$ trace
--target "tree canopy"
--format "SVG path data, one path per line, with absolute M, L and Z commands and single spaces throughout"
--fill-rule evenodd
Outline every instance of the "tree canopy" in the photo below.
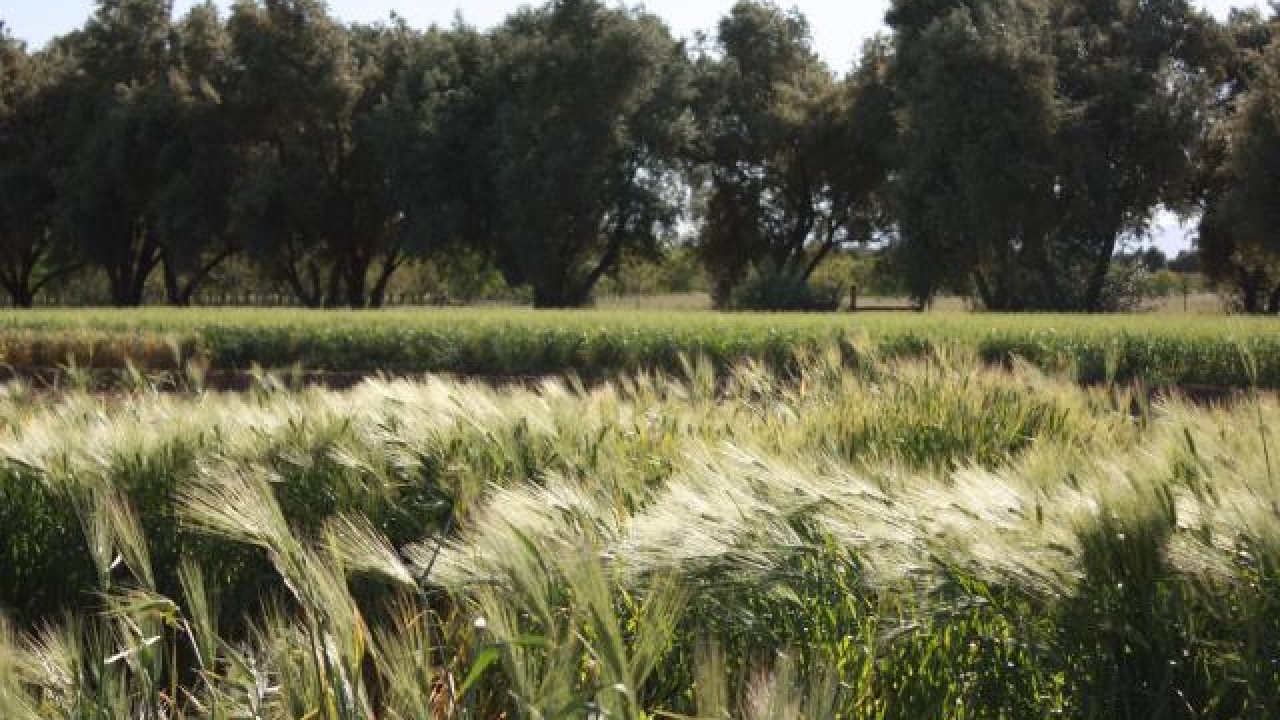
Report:
M 493 65 L 487 98 L 491 103 L 483 152 L 474 160 L 483 176 L 487 196 L 480 210 L 490 216 L 486 234 L 500 269 L 510 282 L 532 286 L 535 305 L 542 307 L 578 306 L 588 300 L 596 283 L 617 264 L 627 249 L 656 254 L 664 234 L 674 229 L 680 206 L 679 161 L 689 135 L 687 62 L 683 49 L 657 17 L 591 0 L 556 0 L 547 6 L 517 12 L 493 36 Z
M 13 305 L 26 306 L 76 277 L 98 285 L 111 304 L 192 303 L 209 284 L 230 277 L 283 292 L 308 306 L 377 307 L 404 268 L 430 262 L 521 289 L 541 308 L 586 305 L 601 284 L 671 255 L 705 273 L 722 306 L 752 282 L 807 288 L 830 258 L 860 247 L 885 248 L 898 281 L 924 304 L 945 292 L 967 295 L 989 310 L 1107 310 L 1119 307 L 1116 269 L 1163 212 L 1199 219 L 1199 265 L 1249 312 L 1280 312 L 1280 184 L 1276 180 L 1280 75 L 1275 18 L 1250 10 L 1221 23 L 1183 0 L 893 0 L 886 34 L 867 41 L 852 68 L 830 68 L 816 55 L 805 16 L 761 0 L 738 1 L 708 35 L 681 42 L 657 15 L 600 0 L 552 0 L 522 9 L 491 30 L 464 26 L 415 28 L 395 17 L 377 24 L 344 25 L 321 0 L 240 0 L 225 15 L 209 2 L 176 17 L 168 0 L 99 0 L 83 27 L 30 50 L 0 25 L 0 282 Z
M 742 1 L 719 24 L 714 52 L 705 53 L 698 61 L 698 113 L 700 132 L 694 156 L 705 176 L 700 183 L 703 225 L 699 248 L 714 279 L 717 299 L 725 303 L 731 289 L 754 270 L 807 281 L 824 259 L 845 242 L 868 242 L 873 231 L 877 193 L 887 175 L 887 147 L 895 131 L 891 100 L 884 91 L 883 48 L 873 42 L 858 70 L 842 81 L 814 54 L 806 20 L 795 11 L 785 12 L 773 4 Z
M 889 16 L 896 37 L 896 84 L 904 118 L 897 187 L 904 267 L 915 293 L 924 298 L 944 288 L 973 292 L 989 309 L 1105 309 L 1107 274 L 1124 238 L 1143 234 L 1160 207 L 1178 207 L 1193 168 L 1189 158 L 1201 131 L 1200 110 L 1207 97 L 1204 31 L 1209 21 L 1184 3 L 1003 0 L 979 3 L 896 0 Z
M 1275 17 L 1270 22 L 1254 11 L 1234 13 L 1220 37 L 1219 76 L 1221 102 L 1211 107 L 1212 125 L 1203 149 L 1201 201 L 1203 210 L 1198 244 L 1203 265 L 1211 278 L 1232 290 L 1242 311 L 1280 313 L 1280 194 L 1280 93 L 1280 28 Z

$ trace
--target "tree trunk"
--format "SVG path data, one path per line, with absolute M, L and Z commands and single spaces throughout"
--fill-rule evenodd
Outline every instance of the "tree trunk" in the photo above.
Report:
M 1064 297 L 1060 285 L 1060 268 L 1056 267 L 1050 257 L 1047 247 L 1048 242 L 1042 239 L 1034 253 L 1038 275 L 1045 290 L 1045 300 L 1040 304 L 1045 305 L 1044 309 L 1056 311 L 1067 309 L 1069 304 Z
M 323 284 L 320 278 L 320 271 L 313 258 L 304 253 L 299 253 L 297 247 L 298 235 L 292 235 L 284 241 L 281 255 L 276 257 L 274 263 L 274 271 L 283 281 L 299 304 L 310 309 L 322 308 L 325 301 Z
M 842 225 L 833 222 L 828 225 L 827 231 L 822 245 L 812 259 L 807 265 L 800 278 L 803 282 L 808 283 L 812 276 L 830 254 L 836 247 L 835 239 Z
M 397 248 L 390 251 L 382 266 L 371 292 L 369 307 L 379 309 L 385 305 L 387 288 L 393 276 L 403 262 L 401 251 Z
M 184 281 L 174 266 L 167 250 L 161 262 L 164 276 L 166 304 L 175 307 L 186 307 L 190 306 L 196 294 L 212 274 L 215 269 L 233 255 L 234 251 L 229 248 L 223 250 L 203 264 L 189 277 Z
M 581 280 L 574 280 L 568 263 L 563 267 L 558 268 L 553 277 L 544 279 L 535 284 L 534 293 L 534 307 L 551 309 L 570 308 L 580 308 L 587 304 L 595 287 L 606 272 L 614 266 L 620 258 L 624 239 L 623 234 L 624 222 L 619 221 L 611 235 L 607 248 L 595 267 Z
M 353 256 L 348 262 L 342 273 L 345 281 L 345 302 L 351 309 L 358 310 L 365 309 L 368 305 L 368 298 L 366 293 L 368 272 L 370 261 L 366 259 Z
M 1268 301 L 1268 313 L 1274 315 L 1280 314 L 1280 284 L 1275 286 L 1270 294 Z
M 166 258 L 162 263 L 162 272 L 165 291 L 165 299 L 166 305 L 173 307 L 182 307 L 188 304 L 182 300 L 181 289 L 176 270 L 166 254 Z
M 40 266 L 48 260 L 50 253 L 47 245 L 24 251 L 19 258 L 9 257 L 0 267 L 0 282 L 8 293 L 14 306 L 20 308 L 30 308 L 34 306 L 35 299 L 44 288 L 58 279 L 78 270 L 83 266 L 77 263 L 70 263 L 59 265 L 37 277 Z
M 315 308 L 319 306 L 319 302 L 311 292 L 302 278 L 295 268 L 283 268 L 281 274 L 287 286 L 298 301 L 304 306 L 310 308 Z
M 1262 291 L 1261 284 L 1255 274 L 1250 269 L 1242 267 L 1237 270 L 1237 285 L 1240 293 L 1241 309 L 1245 314 L 1258 314 L 1261 309 L 1261 297 Z
M 560 278 L 547 282 L 543 282 L 534 286 L 534 307 L 540 309 L 572 309 L 579 308 L 585 305 L 590 296 L 590 289 L 584 290 L 585 284 L 573 283 L 569 278 Z
M 139 307 L 144 301 L 146 283 L 162 259 L 163 249 L 159 241 L 144 223 L 139 222 L 131 239 L 121 247 L 120 257 L 113 258 L 106 268 L 112 303 L 118 307 Z
M 321 293 L 323 309 L 337 309 L 345 304 L 345 295 L 343 287 L 343 273 L 339 263 L 331 263 L 327 270 L 327 285 Z M 323 272 L 317 264 L 313 263 L 314 273 L 317 277 Z
M 984 275 L 981 271 L 975 270 L 973 274 L 976 289 L 985 309 L 989 311 L 998 310 L 993 293 Z
M 576 293 L 577 299 L 574 306 L 584 306 L 590 298 L 595 287 L 605 274 L 619 262 L 625 239 L 625 229 L 627 225 L 627 219 L 621 215 L 616 222 L 612 232 L 605 252 L 596 266 L 581 283 Z
M 108 272 L 109 287 L 112 303 L 115 307 L 126 308 L 138 307 L 142 305 L 144 297 L 146 275 L 143 275 L 140 268 L 127 264 L 117 266 L 115 272 Z
M 18 283 L 16 284 L 4 283 L 14 308 L 29 309 L 33 307 L 35 294 L 26 283 Z
M 1115 251 L 1115 234 L 1108 238 L 1104 238 L 1100 244 L 1105 250 L 1094 261 L 1094 266 L 1091 271 L 1086 288 L 1084 308 L 1087 312 L 1094 313 L 1103 312 L 1102 300 Z
M 32 287 L 31 278 L 33 268 L 30 263 L 19 262 L 17 267 L 7 266 L 0 270 L 0 281 L 9 295 L 13 306 L 17 308 L 31 308 L 34 304 L 34 298 L 35 292 Z

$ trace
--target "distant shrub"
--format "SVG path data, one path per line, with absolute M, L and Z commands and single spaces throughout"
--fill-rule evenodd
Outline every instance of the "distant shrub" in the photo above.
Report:
M 1140 262 L 1126 261 L 1112 263 L 1104 286 L 1100 306 L 1101 311 L 1123 313 L 1143 311 L 1150 308 L 1153 302 L 1168 295 L 1160 285 L 1160 278 Z
M 843 287 L 833 282 L 810 282 L 796 276 L 769 270 L 755 272 L 732 292 L 729 299 L 729 309 L 749 311 L 798 312 L 834 312 L 839 310 L 843 297 Z

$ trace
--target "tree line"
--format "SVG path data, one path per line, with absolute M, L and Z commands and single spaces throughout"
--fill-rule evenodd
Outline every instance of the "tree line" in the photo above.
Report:
M 556 0 L 517 11 L 491 31 L 464 25 L 415 29 L 397 17 L 380 24 L 342 24 L 317 0 L 239 0 L 225 16 L 210 2 L 176 18 L 167 0 L 100 0 L 84 27 L 31 50 L 0 26 L 0 283 L 15 306 L 30 306 L 48 288 L 93 274 L 116 306 L 138 306 L 157 282 L 169 304 L 188 305 L 215 274 L 232 263 L 310 307 L 380 307 L 394 276 L 412 262 L 472 256 L 545 308 L 585 305 L 603 279 L 677 249 L 697 257 L 719 305 L 812 303 L 811 277 L 831 256 L 856 245 L 883 247 L 891 273 L 923 304 L 941 293 L 963 293 L 990 310 L 1102 311 L 1116 308 L 1115 258 L 1166 210 L 1199 220 L 1200 267 L 1248 312 L 1280 312 L 1280 12 L 1238 11 L 1222 22 L 1180 0 L 893 0 L 884 34 L 865 43 L 853 68 L 833 70 L 817 56 L 804 15 L 755 0 L 739 1 L 707 36 L 679 41 L 659 16 L 594 0 Z

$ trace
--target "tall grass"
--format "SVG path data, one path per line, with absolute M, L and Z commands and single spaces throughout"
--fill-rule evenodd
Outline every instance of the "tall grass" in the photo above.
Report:
M 894 316 L 846 314 L 808 316 L 602 311 L 541 313 L 518 310 L 451 309 L 361 313 L 284 310 L 149 310 L 0 312 L 0 366 L 20 376 L 55 381 L 69 368 L 114 380 L 126 377 L 129 363 L 146 372 L 178 376 L 194 362 L 211 380 L 225 382 L 258 366 L 279 370 L 293 368 L 339 376 L 377 373 L 450 373 L 468 376 L 522 378 L 573 372 L 592 381 L 645 370 L 679 372 L 681 355 L 700 355 L 724 371 L 749 359 L 787 367 L 797 348 L 820 349 L 837 342 L 868 342 L 887 357 L 922 358 L 942 348 L 961 347 L 991 364 L 1004 365 L 1016 357 L 1053 373 L 1069 370 L 1084 382 L 1143 380 L 1153 385 L 1280 388 L 1280 338 L 1274 319 L 1150 315 L 1097 317 L 940 314 Z M 1252 373 L 1238 350 L 1246 347 L 1257 361 Z
M 436 378 L 367 381 L 351 391 L 291 390 L 268 381 L 243 395 L 67 392 L 52 401 L 31 388 L 11 387 L 0 401 L 0 606 L 0 716 L 18 718 L 753 718 L 1262 718 L 1280 712 L 1280 486 L 1273 465 L 1280 403 L 1261 392 L 1213 407 L 1117 386 L 1084 387 L 1024 363 L 992 368 L 977 352 L 945 351 L 914 360 L 884 359 L 876 343 L 863 342 L 801 355 L 784 370 L 756 361 L 723 372 L 707 359 L 684 359 L 677 373 L 635 372 L 598 385 L 559 379 L 505 386 Z

